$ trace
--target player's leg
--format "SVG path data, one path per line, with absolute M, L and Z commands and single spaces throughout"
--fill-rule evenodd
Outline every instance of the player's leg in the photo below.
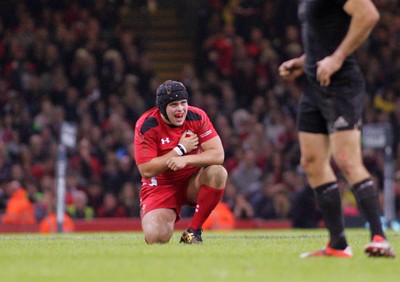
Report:
M 324 134 L 320 134 L 304 132 L 299 131 L 299 139 L 301 154 L 301 164 L 307 176 L 308 181 L 311 187 L 315 188 L 325 183 L 334 182 L 336 181 L 336 177 L 331 167 L 330 162 L 331 155 L 330 146 L 329 142 L 328 135 Z
M 201 236 L 201 228 L 205 221 L 222 198 L 227 179 L 227 173 L 224 167 L 220 165 L 212 165 L 201 169 L 190 180 L 188 185 L 187 196 L 189 203 L 196 203 L 195 213 L 189 226 L 182 236 L 181 242 L 188 243 L 192 243 L 193 238 L 195 239 L 193 243 L 199 243 L 202 241 Z
M 361 147 L 361 134 L 360 130 L 356 129 L 349 130 L 345 130 L 333 132 L 330 136 L 331 148 L 333 157 L 337 165 L 348 181 L 352 185 L 362 181 L 370 177 L 370 175 L 364 165 L 363 166 Z
M 165 208 L 158 208 L 160 209 L 155 209 L 148 212 L 142 217 L 142 228 L 144 233 L 145 241 L 149 244 L 162 243 L 168 243 L 171 238 L 173 234 L 174 228 L 174 224 L 177 216 L 174 210 Z
M 328 256 L 326 255 L 347 257 L 351 256 L 351 251 L 347 245 L 344 229 L 344 222 L 342 212 L 341 199 L 337 182 L 336 177 L 330 164 L 331 158 L 331 154 L 327 122 L 331 115 L 327 114 L 331 106 L 327 101 L 327 97 L 326 89 L 322 89 L 318 84 L 306 83 L 305 92 L 302 96 L 299 105 L 297 118 L 301 153 L 301 164 L 305 171 L 310 185 L 314 190 L 317 202 L 330 236 L 329 245 L 321 251 L 306 253 L 303 257 L 319 255 Z
M 299 132 L 299 139 L 301 151 L 301 164 L 305 171 L 309 182 L 315 193 L 317 202 L 330 235 L 330 239 L 327 248 L 321 251 L 305 254 L 304 256 L 326 255 L 343 256 L 347 257 L 351 255 L 351 250 L 343 251 L 348 247 L 344 230 L 344 224 L 342 212 L 341 199 L 337 182 L 336 177 L 331 167 L 330 162 L 331 153 L 330 152 L 330 145 L 328 135 L 324 134 L 319 134 Z
M 361 133 L 357 128 L 352 130 L 338 131 L 330 135 L 331 143 L 332 153 L 336 163 L 350 184 L 360 210 L 370 225 L 372 245 L 366 247 L 366 252 L 374 256 L 386 256 L 393 257 L 394 253 L 391 249 L 385 238 L 380 219 L 381 210 L 379 204 L 377 191 L 368 171 L 365 167 L 362 160 L 361 145 Z M 382 244 L 383 248 L 374 248 L 374 246 L 381 246 Z M 379 242 L 376 245 L 375 241 Z

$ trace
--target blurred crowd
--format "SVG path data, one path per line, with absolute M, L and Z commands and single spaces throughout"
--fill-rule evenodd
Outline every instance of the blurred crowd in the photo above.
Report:
M 77 124 L 77 148 L 68 149 L 69 163 L 66 178 L 67 195 L 66 199 L 67 211 L 71 218 L 89 219 L 97 217 L 139 217 L 139 205 L 140 177 L 132 155 L 132 141 L 135 122 L 142 113 L 155 105 L 155 90 L 160 83 L 146 50 L 146 38 L 129 24 L 128 9 L 138 9 L 142 1 L 95 0 L 90 1 L 8 0 L 2 4 L 0 24 L 0 212 L 4 214 L 8 203 L 19 198 L 27 199 L 34 217 L 28 220 L 38 222 L 53 211 L 55 200 L 57 150 L 61 125 L 65 121 Z M 277 68 L 282 61 L 302 54 L 296 0 L 209 0 L 199 12 L 194 46 L 196 53 L 195 62 L 184 67 L 178 80 L 183 81 L 190 93 L 189 103 L 204 109 L 210 117 L 221 137 L 226 153 L 225 166 L 230 175 L 223 201 L 230 207 L 236 218 L 245 219 L 255 218 L 292 220 L 295 227 L 316 227 L 320 219 L 313 197 L 299 164 L 300 155 L 296 132 L 296 107 L 302 88 L 302 78 L 290 84 L 282 82 L 277 73 Z M 368 97 L 365 102 L 364 123 L 387 122 L 391 124 L 394 136 L 395 176 L 396 214 L 400 217 L 400 47 L 400 3 L 393 0 L 377 0 L 376 4 L 381 12 L 381 20 L 368 41 L 356 54 L 366 77 Z M 364 150 L 366 164 L 382 193 L 384 152 L 377 150 Z M 340 184 L 343 196 L 343 207 L 347 216 L 358 216 L 358 210 L 345 181 L 341 179 Z M 193 210 L 186 208 L 183 215 L 190 216 Z

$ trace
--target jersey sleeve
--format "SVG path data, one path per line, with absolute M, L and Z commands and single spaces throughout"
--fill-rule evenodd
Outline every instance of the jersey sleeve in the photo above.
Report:
M 158 153 L 157 148 L 158 148 L 156 135 L 154 130 L 143 130 L 144 127 L 147 127 L 143 124 L 137 124 L 135 129 L 134 142 L 134 155 L 135 161 L 137 165 L 145 163 L 151 160 L 156 157 Z
M 201 113 L 202 117 L 199 130 L 198 133 L 198 135 L 200 143 L 203 143 L 211 139 L 216 136 L 218 136 L 218 134 L 206 113 L 202 111 Z

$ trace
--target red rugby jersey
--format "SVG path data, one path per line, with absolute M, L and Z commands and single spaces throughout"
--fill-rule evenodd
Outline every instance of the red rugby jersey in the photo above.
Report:
M 176 147 L 182 134 L 186 131 L 190 131 L 198 135 L 200 145 L 206 141 L 218 135 L 207 114 L 202 110 L 196 107 L 189 106 L 185 122 L 182 126 L 178 127 L 171 126 L 167 124 L 162 120 L 161 115 L 157 107 L 152 108 L 143 114 L 138 120 L 135 127 L 134 148 L 134 157 L 137 164 L 143 164 L 158 156 L 164 155 Z M 163 183 L 172 183 L 181 180 L 198 168 L 191 166 L 186 166 L 185 168 L 177 171 L 173 171 L 169 169 L 151 179 L 142 179 L 142 182 L 151 185 L 159 185 Z M 188 154 L 197 154 L 202 151 L 199 145 L 198 149 L 193 150 Z

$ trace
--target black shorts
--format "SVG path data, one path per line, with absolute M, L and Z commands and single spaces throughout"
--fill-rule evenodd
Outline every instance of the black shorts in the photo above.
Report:
M 365 90 L 363 78 L 358 78 L 339 86 L 331 87 L 322 87 L 314 81 L 306 80 L 304 91 L 300 99 L 297 116 L 297 123 L 298 131 L 314 133 L 330 134 L 337 131 L 358 128 L 361 126 L 362 116 L 364 106 Z

